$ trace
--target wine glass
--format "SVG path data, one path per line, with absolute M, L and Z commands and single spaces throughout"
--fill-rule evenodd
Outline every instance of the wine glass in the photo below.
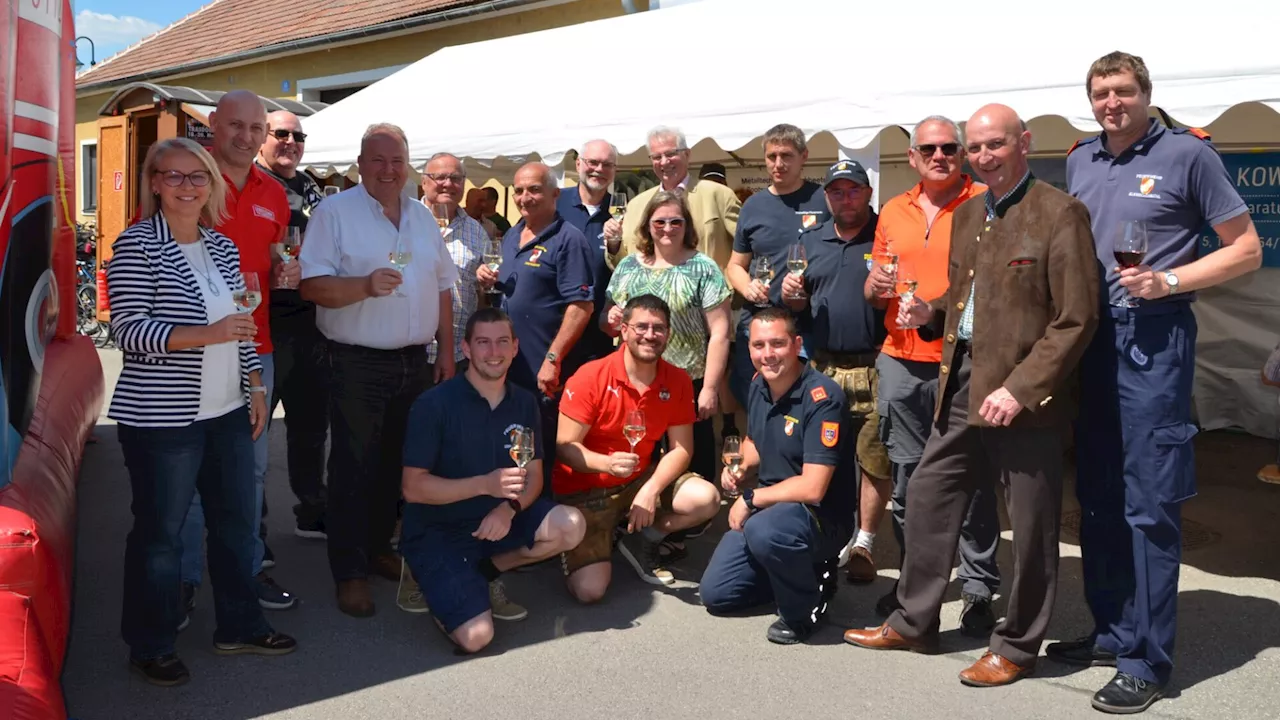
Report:
M 1148 249 L 1148 233 L 1145 223 L 1138 221 L 1122 221 L 1118 229 L 1113 250 L 1115 258 L 1121 269 L 1136 267 L 1142 264 Z M 1117 303 L 1117 306 L 1130 308 L 1137 307 L 1139 300 L 1129 295 Z
M 886 241 L 885 247 L 881 250 L 873 251 L 873 261 L 878 264 L 884 267 L 887 272 L 892 276 L 896 275 L 898 264 L 898 256 L 892 248 L 892 242 Z M 881 298 L 894 298 L 896 294 L 894 290 L 883 291 L 880 295 Z
M 535 435 L 533 429 L 525 426 L 519 426 L 511 430 L 511 441 L 509 453 L 518 468 L 524 469 L 533 458 L 535 453 L 534 446 Z
M 900 306 L 905 306 L 911 303 L 917 289 L 918 281 L 915 269 L 912 265 L 900 261 L 897 266 L 895 277 L 895 292 L 900 301 Z M 899 324 L 899 329 L 915 329 L 915 324 Z
M 302 240 L 300 227 L 288 226 L 277 249 L 283 265 L 287 265 L 297 258 Z M 282 289 L 295 289 L 289 282 L 281 280 L 275 287 Z
M 796 243 L 789 248 L 788 259 L 788 268 L 791 274 L 802 277 L 807 268 L 807 258 L 804 246 L 800 243 Z M 790 296 L 791 299 L 798 299 L 803 296 L 799 293 L 795 293 Z
M 736 481 L 741 481 L 743 474 L 742 470 L 741 437 L 734 435 L 724 437 L 722 453 L 722 461 L 725 467 Z M 733 490 L 723 489 L 727 497 L 736 497 L 740 494 L 740 490 Z
M 612 218 L 622 224 L 625 215 L 627 200 L 626 196 L 621 193 L 615 193 L 611 195 L 609 209 L 609 213 Z
M 403 275 L 403 271 L 412 262 L 412 252 L 410 248 L 406 247 L 398 240 L 395 246 L 389 254 L 389 262 L 392 267 Z M 398 285 L 392 293 L 397 297 L 408 297 L 401 290 Z
M 241 272 L 241 277 L 243 288 L 232 291 L 233 303 L 239 312 L 250 314 L 261 304 L 262 294 L 258 276 L 256 272 Z M 251 346 L 258 347 L 260 343 L 253 341 Z
M 432 203 L 430 208 L 441 234 L 445 235 L 449 226 L 448 211 L 448 206 L 444 203 Z
M 624 436 L 631 446 L 631 452 L 634 453 L 636 445 L 645 437 L 646 429 L 645 415 L 642 410 L 637 409 L 627 412 L 625 417 L 623 431 Z
M 770 260 L 767 256 L 761 255 L 755 258 L 753 262 L 751 274 L 752 278 L 759 281 L 766 286 L 766 290 L 771 286 L 774 276 L 774 270 Z M 758 307 L 767 307 L 771 304 L 766 297 L 765 301 L 754 303 Z
M 502 253 L 502 241 L 494 238 L 486 242 L 482 260 L 485 266 L 495 274 L 499 272 L 503 260 Z M 486 291 L 491 297 L 491 304 L 496 305 L 501 293 L 496 283 Z

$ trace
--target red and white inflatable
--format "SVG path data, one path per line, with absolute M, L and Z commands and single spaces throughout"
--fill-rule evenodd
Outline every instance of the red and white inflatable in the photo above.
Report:
M 63 720 L 67 717 L 59 681 L 68 640 L 75 538 L 76 484 L 84 443 L 100 411 L 105 390 L 101 367 L 92 341 L 75 335 L 75 227 L 72 212 L 74 181 L 74 33 L 70 0 L 0 0 L 0 215 L 0 429 L 0 717 L 9 720 Z

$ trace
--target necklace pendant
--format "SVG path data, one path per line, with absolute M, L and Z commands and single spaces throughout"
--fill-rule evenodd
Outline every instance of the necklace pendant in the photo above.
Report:
M 216 297 L 220 296 L 220 291 L 216 285 L 217 284 L 212 283 L 211 278 L 207 278 L 206 283 L 209 288 L 210 292 L 212 296 Z

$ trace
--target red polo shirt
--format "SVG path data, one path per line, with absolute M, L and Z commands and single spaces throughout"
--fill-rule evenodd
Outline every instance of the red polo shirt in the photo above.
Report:
M 633 451 L 640 456 L 639 468 L 630 478 L 621 479 L 607 473 L 578 473 L 563 462 L 556 461 L 553 474 L 553 490 L 557 495 L 624 485 L 647 470 L 652 461 L 654 447 L 670 427 L 690 425 L 697 420 L 692 380 L 685 371 L 659 358 L 655 381 L 642 393 L 631 384 L 624 363 L 626 348 L 622 347 L 605 357 L 585 364 L 567 381 L 559 406 L 559 413 L 589 427 L 583 443 L 587 449 L 597 453 L 631 452 L 630 445 L 623 435 L 623 426 L 627 412 L 638 408 L 645 413 L 646 434 Z
M 227 219 L 216 227 L 217 231 L 229 237 L 236 245 L 240 254 L 241 272 L 256 272 L 262 292 L 262 301 L 253 314 L 257 329 L 258 354 L 263 355 L 273 353 L 269 325 L 270 287 L 272 283 L 271 269 L 272 263 L 270 245 L 281 241 L 291 213 L 286 194 L 280 184 L 253 164 L 243 189 L 238 189 L 230 179 L 223 175 L 227 185 L 226 207 Z

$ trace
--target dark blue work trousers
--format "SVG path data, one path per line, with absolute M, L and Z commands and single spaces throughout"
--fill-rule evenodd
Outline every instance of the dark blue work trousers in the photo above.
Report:
M 1189 302 L 1165 302 L 1132 309 L 1106 307 L 1101 314 L 1099 327 L 1081 365 L 1082 397 L 1076 431 L 1077 459 L 1077 495 L 1082 508 L 1081 543 L 1085 592 L 1094 618 L 1096 645 L 1118 654 L 1118 669 L 1150 682 L 1167 683 L 1171 672 L 1175 639 L 1177 594 L 1181 548 L 1181 503 L 1196 494 L 1192 439 L 1198 430 L 1190 421 L 1197 327 Z

